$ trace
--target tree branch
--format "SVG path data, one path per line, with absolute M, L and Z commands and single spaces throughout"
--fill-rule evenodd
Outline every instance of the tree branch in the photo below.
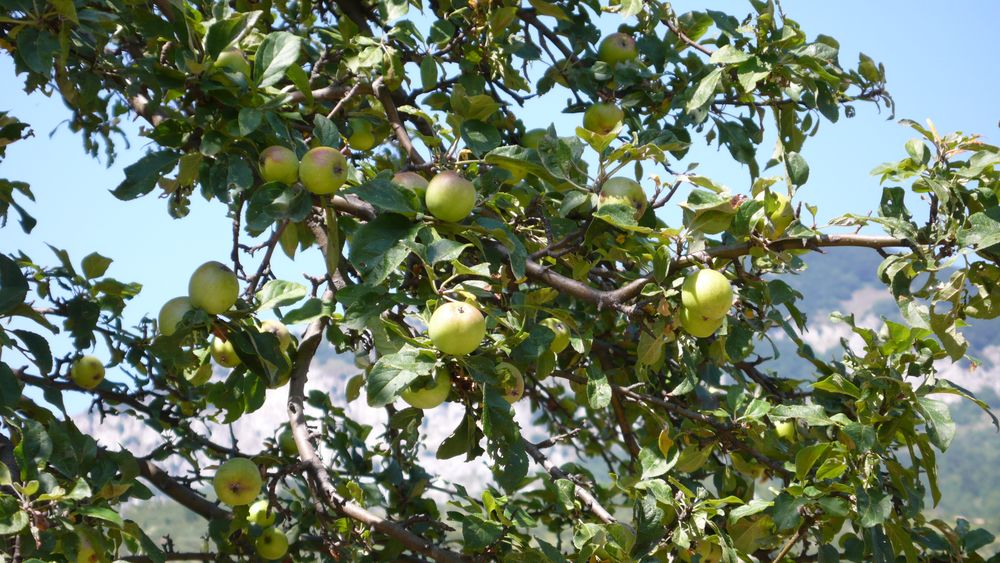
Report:
M 190 488 L 177 482 L 174 478 L 147 459 L 137 458 L 141 476 L 166 495 L 193 512 L 208 520 L 217 519 L 230 519 L 232 514 L 211 502 Z
M 402 122 L 391 94 L 384 86 L 382 78 L 380 77 L 372 84 L 373 90 L 385 109 L 386 115 L 394 134 L 407 155 L 411 163 L 417 166 L 421 166 L 425 164 L 424 160 L 419 154 L 413 144 L 405 127 Z

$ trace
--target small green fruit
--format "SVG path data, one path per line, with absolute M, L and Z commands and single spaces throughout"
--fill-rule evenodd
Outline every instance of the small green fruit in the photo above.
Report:
M 294 152 L 286 147 L 278 146 L 270 146 L 260 153 L 260 171 L 262 179 L 266 182 L 280 182 L 289 185 L 294 184 L 298 179 L 299 160 Z
M 716 332 L 721 326 L 725 317 L 714 319 L 702 316 L 696 313 L 692 313 L 687 307 L 682 307 L 680 311 L 680 317 L 681 325 L 690 335 L 700 338 L 707 338 Z
M 434 346 L 444 354 L 459 356 L 464 356 L 476 350 L 486 334 L 486 322 L 481 312 L 474 306 L 468 303 L 448 302 L 436 308 L 430 319 L 428 327 L 428 334 Z
M 298 455 L 298 448 L 291 428 L 286 426 L 282 432 L 279 435 L 277 440 L 279 448 L 284 455 L 291 457 Z
M 213 479 L 213 487 L 220 501 L 230 506 L 237 506 L 248 505 L 259 495 L 263 483 L 257 465 L 249 459 L 236 457 L 227 461 L 219 467 Z
M 208 362 L 195 369 L 190 369 L 185 371 L 184 374 L 185 379 L 193 386 L 199 386 L 208 382 L 213 374 L 212 366 Z
M 771 224 L 765 230 L 764 235 L 770 240 L 774 240 L 780 238 L 795 219 L 795 210 L 790 199 L 786 196 L 782 194 L 774 194 L 770 202 L 771 205 L 766 207 L 765 211 Z M 768 202 L 765 194 L 762 190 L 755 198 L 756 200 Z
M 250 64 L 239 49 L 235 47 L 230 47 L 223 50 L 218 56 L 215 63 L 216 67 L 227 69 L 241 74 L 246 77 L 250 77 L 251 71 Z
M 445 171 L 436 175 L 429 183 L 425 195 L 425 203 L 428 210 L 434 217 L 447 222 L 457 222 L 466 218 L 475 207 L 476 191 L 472 183 L 454 171 Z
M 602 61 L 612 66 L 622 62 L 634 60 L 638 55 L 636 43 L 633 37 L 624 33 L 613 33 L 604 38 L 600 44 L 598 50 L 598 60 Z
M 632 179 L 621 177 L 613 177 L 603 183 L 598 200 L 598 209 L 607 205 L 625 205 L 631 207 L 635 210 L 634 217 L 638 220 L 645 212 L 649 202 L 640 184 Z
M 498 379 L 498 383 L 504 398 L 507 402 L 512 404 L 522 398 L 524 390 L 524 381 L 522 373 L 517 367 L 510 363 L 506 362 L 502 362 L 496 366 L 496 374 Z
M 258 554 L 261 558 L 268 560 L 275 560 L 283 558 L 288 550 L 288 539 L 284 533 L 274 528 L 268 528 L 258 537 L 255 543 L 255 547 Z
M 624 112 L 615 105 L 601 102 L 592 105 L 584 112 L 583 124 L 584 128 L 595 133 L 604 134 L 610 133 L 624 119 Z
M 188 297 L 175 297 L 166 302 L 162 307 L 158 316 L 158 327 L 161 334 L 167 336 L 174 334 L 177 326 L 181 321 L 187 312 L 193 310 L 193 305 Z
M 220 366 L 228 368 L 233 368 L 240 365 L 241 361 L 237 354 L 231 341 L 216 337 L 212 340 L 210 351 L 213 360 Z
M 439 366 L 432 380 L 428 377 L 421 387 L 418 383 L 413 383 L 400 394 L 401 398 L 411 406 L 424 410 L 436 407 L 445 401 L 451 389 L 451 377 L 447 368 Z
M 348 164 L 346 159 L 338 150 L 328 147 L 318 147 L 310 150 L 303 156 L 299 168 L 299 178 L 307 190 L 315 194 L 322 195 L 335 193 L 346 181 L 348 171 Z
M 538 128 L 540 129 L 533 129 L 525 132 L 525 134 L 521 136 L 520 143 L 524 147 L 537 150 L 541 141 L 546 135 L 548 131 Z
M 367 118 L 353 118 L 349 120 L 351 130 L 351 134 L 348 138 L 348 144 L 352 149 L 360 151 L 367 151 L 375 147 L 378 143 L 374 130 L 373 124 Z
M 285 324 L 279 321 L 270 319 L 260 322 L 260 332 L 267 332 L 275 335 L 279 342 L 279 349 L 283 351 L 289 348 L 292 342 L 292 337 L 289 330 Z
M 397 184 L 411 190 L 417 194 L 422 202 L 424 200 L 428 185 L 428 180 L 415 172 L 407 171 L 396 173 L 393 177 L 392 181 Z
M 81 357 L 74 361 L 71 368 L 70 376 L 73 382 L 83 389 L 92 389 L 98 386 L 105 377 L 105 368 L 102 362 L 97 357 L 90 355 L 86 355 Z
M 720 272 L 710 269 L 701 269 L 685 278 L 681 292 L 683 306 L 694 314 L 711 319 L 717 319 L 725 316 L 733 304 L 733 289 L 728 279 Z
M 796 426 L 793 420 L 788 419 L 774 423 L 774 426 L 776 433 L 780 438 L 791 442 L 795 441 L 797 435 Z
M 220 262 L 210 261 L 196 269 L 189 281 L 189 297 L 192 305 L 199 308 L 212 315 L 220 314 L 229 310 L 237 301 L 239 294 L 239 283 L 236 274 L 229 268 Z
M 570 333 L 568 327 L 560 320 L 554 317 L 550 317 L 542 320 L 540 324 L 548 328 L 554 333 L 554 337 L 550 344 L 550 349 L 553 353 L 558 354 L 564 350 L 570 344 Z
M 260 499 L 249 506 L 248 521 L 253 524 L 265 528 L 273 525 L 276 518 L 276 513 L 270 507 L 268 499 Z

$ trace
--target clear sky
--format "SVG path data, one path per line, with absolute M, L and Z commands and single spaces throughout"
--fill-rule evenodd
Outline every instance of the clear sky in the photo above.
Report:
M 75 262 L 94 250 L 115 260 L 107 275 L 143 284 L 143 291 L 126 310 L 126 320 L 133 322 L 144 314 L 155 315 L 163 301 L 185 293 L 190 272 L 207 260 L 228 261 L 232 232 L 222 204 L 194 198 L 190 216 L 181 221 L 169 218 L 165 201 L 152 197 L 121 203 L 108 192 L 123 179 L 122 169 L 139 158 L 149 145 L 137 134 L 138 124 L 127 124 L 132 148 L 120 143 L 118 159 L 111 167 L 84 154 L 81 139 L 65 127 L 68 111 L 58 99 L 22 93 L 23 79 L 15 76 L 11 58 L 0 54 L 0 108 L 31 125 L 36 136 L 9 147 L 7 157 L 0 165 L 0 177 L 30 182 L 38 200 L 27 208 L 40 221 L 33 234 L 26 237 L 13 222 L 0 232 L 0 251 L 22 250 L 44 265 L 57 262 L 45 243 L 68 250 Z M 800 23 L 810 39 L 823 32 L 840 40 L 842 65 L 853 67 L 861 50 L 887 67 L 888 87 L 897 102 L 897 118 L 933 119 L 940 131 L 981 132 L 989 142 L 1000 143 L 1000 97 L 1000 59 L 997 55 L 1000 2 L 979 0 L 945 2 L 881 1 L 818 2 L 807 0 L 784 0 L 785 14 Z M 881 190 L 868 172 L 881 162 L 904 157 L 903 144 L 914 135 L 867 104 L 857 104 L 857 117 L 834 124 L 822 123 L 819 135 L 808 140 L 803 153 L 812 168 L 809 181 L 800 193 L 803 199 L 820 206 L 821 221 L 849 211 L 864 213 L 877 207 Z M 699 171 L 737 190 L 748 192 L 747 172 L 713 147 L 697 146 L 688 159 L 702 163 Z M 561 134 L 570 135 L 580 121 L 580 115 L 561 115 L 551 104 L 562 104 L 565 97 L 556 94 L 530 104 L 521 114 L 528 127 L 543 127 L 553 120 Z M 748 3 L 733 1 L 697 2 L 686 0 L 673 2 L 679 12 L 705 7 L 727 10 L 740 16 L 751 11 Z M 307 264 L 277 263 L 278 277 L 302 282 L 299 272 L 323 268 L 314 250 L 306 254 Z M 617 15 L 604 16 L 601 26 L 611 31 L 622 21 Z M 71 412 L 86 405 L 81 396 L 67 400 Z M 70 348 L 61 337 L 53 345 L 62 354 Z

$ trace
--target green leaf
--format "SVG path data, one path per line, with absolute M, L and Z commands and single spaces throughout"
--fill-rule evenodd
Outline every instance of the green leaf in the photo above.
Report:
M 493 126 L 478 120 L 469 120 L 462 123 L 461 130 L 461 136 L 466 145 L 478 156 L 483 156 L 487 153 L 496 148 L 501 144 L 501 137 L 499 131 Z
M 261 111 L 255 108 L 245 107 L 240 109 L 238 116 L 238 125 L 241 136 L 247 136 L 257 130 L 263 119 L 263 115 Z
M 951 417 L 947 403 L 921 396 L 918 400 L 918 409 L 926 423 L 928 436 L 933 444 L 938 447 L 941 451 L 945 451 L 949 446 L 956 433 L 956 426 Z
M 35 333 L 25 330 L 15 329 L 10 331 L 20 339 L 27 349 L 33 361 L 42 375 L 48 374 L 52 368 L 53 360 L 48 341 L 43 337 Z
M 29 519 L 27 513 L 22 510 L 18 510 L 8 516 L 0 516 L 0 536 L 15 534 L 21 531 L 28 525 Z
M 360 272 L 366 284 L 371 285 L 381 284 L 405 259 L 411 251 L 410 245 L 415 241 L 416 233 L 421 227 L 420 223 L 415 223 L 400 215 L 392 214 L 384 214 L 358 228 L 351 239 L 350 254 L 352 263 Z
M 155 188 L 159 179 L 176 165 L 179 159 L 179 155 L 173 151 L 163 150 L 147 154 L 133 164 L 124 169 L 126 178 L 111 192 L 115 197 L 124 201 L 132 200 L 147 194 Z
M 587 388 L 587 393 L 590 406 L 593 409 L 602 409 L 606 407 L 610 404 L 612 396 L 612 390 L 604 373 L 600 372 L 598 368 L 590 364 L 587 368 L 588 379 Z
M 270 86 L 280 81 L 288 67 L 296 63 L 300 52 L 301 38 L 294 34 L 282 31 L 269 33 L 261 43 L 257 50 L 254 63 L 254 76 L 259 87 L 265 87 Z
M 793 418 L 800 419 L 812 426 L 824 426 L 834 424 L 821 405 L 775 405 L 771 411 L 769 417 L 780 420 L 787 418 Z
M 420 73 L 422 85 L 425 91 L 430 91 L 436 88 L 438 84 L 438 70 L 435 58 L 432 56 L 425 56 L 420 63 Z
M 262 311 L 278 307 L 282 307 L 290 305 L 299 301 L 309 293 L 306 287 L 298 283 L 280 280 L 270 280 L 262 289 L 257 292 L 256 297 L 259 302 L 258 311 Z
M 226 19 L 216 21 L 208 29 L 205 40 L 205 50 L 211 59 L 216 59 L 221 52 L 232 44 L 239 37 L 245 34 L 247 30 L 252 29 L 263 12 L 257 10 L 238 14 Z
M 807 500 L 801 497 L 794 497 L 783 491 L 774 501 L 772 508 L 772 517 L 775 523 L 777 530 L 783 531 L 796 529 L 802 521 L 802 517 L 799 511 L 800 508 L 806 504 Z
M 665 459 L 658 449 L 643 447 L 640 451 L 638 456 L 642 472 L 640 479 L 645 480 L 665 474 L 674 465 Z
M 977 249 L 983 249 L 1000 243 L 1000 207 L 994 206 L 982 211 L 974 213 L 968 217 L 969 226 L 958 233 L 958 240 L 959 244 Z
M 17 263 L 6 255 L 0 253 L 0 315 L 4 315 L 8 313 L 18 306 L 24 303 L 28 290 L 28 283 Z
M 809 168 L 805 159 L 798 152 L 788 152 L 785 157 L 785 161 L 790 180 L 796 186 L 800 186 L 806 183 L 809 177 Z
M 380 174 L 367 182 L 359 186 L 343 190 L 343 194 L 354 194 L 364 201 L 384 211 L 412 215 L 417 211 L 413 204 L 416 198 L 411 198 L 412 192 L 400 188 L 393 182 L 388 174 Z
M 503 527 L 500 523 L 486 520 L 473 515 L 463 517 L 462 523 L 463 547 L 474 552 L 482 550 L 495 542 L 501 538 L 503 534 Z
M 723 75 L 723 68 L 716 68 L 701 80 L 691 98 L 686 104 L 685 109 L 688 113 L 693 112 L 707 105 L 713 99 L 716 89 L 720 83 Z
M 831 444 L 825 443 L 821 443 L 804 447 L 797 452 L 795 458 L 796 476 L 800 481 L 806 477 L 813 466 L 825 453 Z
M 434 354 L 428 350 L 420 350 L 405 346 L 400 352 L 381 357 L 373 367 L 367 378 L 366 387 L 368 405 L 375 407 L 381 407 L 393 402 L 401 391 L 409 384 L 420 376 L 428 376 L 433 372 L 435 361 Z
M 109 508 L 97 506 L 85 506 L 78 509 L 80 514 L 94 518 L 100 519 L 114 524 L 119 527 L 124 526 L 124 521 L 118 513 Z
M 732 45 L 725 45 L 713 53 L 709 59 L 709 62 L 716 64 L 731 64 L 740 63 L 750 59 L 751 55 L 738 49 Z
M 87 279 L 94 279 L 104 275 L 113 260 L 103 256 L 95 252 L 90 254 L 83 258 L 82 263 L 82 267 L 84 274 Z
M 839 374 L 834 374 L 814 383 L 812 388 L 816 389 L 850 396 L 857 399 L 861 399 L 861 390 L 855 385 Z
M 860 527 L 867 528 L 881 524 L 888 518 L 892 511 L 892 496 L 881 490 L 864 490 L 860 488 L 856 489 L 857 509 Z

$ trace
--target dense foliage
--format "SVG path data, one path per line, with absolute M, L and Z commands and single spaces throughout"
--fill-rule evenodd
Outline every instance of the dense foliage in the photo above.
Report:
M 943 135 L 916 122 L 903 159 L 878 169 L 884 188 L 879 210 L 844 216 L 822 229 L 796 191 L 810 179 L 801 147 L 824 126 L 872 106 L 893 110 L 882 67 L 865 55 L 852 67 L 840 64 L 836 39 L 809 36 L 773 2 L 751 0 L 746 18 L 709 10 L 680 14 L 657 0 L 531 0 L 526 7 L 510 0 L 271 2 L 0 0 L 0 46 L 11 53 L 29 92 L 62 97 L 89 154 L 114 156 L 122 119 L 141 118 L 151 147 L 112 192 L 122 200 L 161 195 L 171 216 L 183 219 L 195 197 L 225 202 L 235 237 L 228 263 L 240 281 L 230 301 L 226 267 L 211 265 L 194 277 L 188 304 L 127 327 L 120 314 L 141 287 L 105 276 L 111 259 L 95 253 L 78 260 L 57 249 L 55 265 L 10 249 L 0 256 L 0 419 L 0 547 L 16 561 L 230 559 L 270 553 L 286 538 L 290 560 L 496 560 L 862 561 L 983 560 L 977 553 L 991 535 L 924 516 L 940 499 L 936 458 L 953 440 L 956 428 L 939 394 L 956 394 L 987 408 L 967 391 L 935 374 L 934 362 L 964 357 L 963 325 L 1000 314 L 1000 150 L 968 135 Z M 827 361 L 801 341 L 808 322 L 786 277 L 800 268 L 803 253 L 845 245 L 870 248 L 884 257 L 877 274 L 898 302 L 901 323 L 887 320 L 879 331 L 851 325 L 864 344 Z M 211 553 L 176 554 L 121 515 L 122 502 L 151 498 L 150 485 L 210 521 Z M 100 446 L 66 419 L 62 391 L 88 391 L 99 414 L 135 417 L 161 433 L 163 445 L 144 457 Z M 354 352 L 363 373 L 350 382 L 349 397 L 386 410 L 390 421 L 381 435 L 347 417 L 325 392 L 304 390 L 318 346 Z M 231 422 L 261 407 L 267 389 L 287 388 L 290 432 L 247 452 L 214 442 L 191 427 L 196 419 Z M 496 478 L 481 495 L 436 484 L 417 456 L 427 446 L 440 458 L 483 458 Z M 685 160 L 689 146 L 700 139 L 719 145 L 749 170 L 749 185 L 733 193 Z M 577 131 L 531 131 L 516 115 L 526 99 L 537 97 L 582 119 Z M 466 406 L 466 417 L 443 444 L 422 444 L 420 425 L 440 397 Z M 29 185 L 0 179 L 0 216 L 32 231 Z M 792 340 L 813 373 L 776 373 L 768 368 L 778 333 Z M 275 272 L 270 265 L 277 248 L 293 258 L 315 248 L 325 255 L 326 272 Z M 534 423 L 552 436 L 538 444 L 524 439 L 510 404 L 530 403 Z M 27 134 L 28 124 L 0 116 L 0 149 Z M 172 453 L 186 458 L 192 472 L 171 476 L 157 464 Z M 601 9 L 617 13 L 620 34 L 603 37 L 596 23 Z M 265 315 L 306 328 L 290 345 Z M 556 466 L 545 453 L 552 447 L 568 448 L 581 463 Z M 45 333 L 71 334 L 74 350 L 52 350 Z M 666 224 L 656 210 L 680 204 L 684 224 Z M 102 364 L 119 369 L 127 383 L 101 382 Z M 274 146 L 292 150 L 296 175 L 283 166 Z M 252 504 L 269 497 L 276 522 Z M 258 472 L 240 473 L 238 457 L 252 459 Z M 233 368 L 204 382 L 211 363 Z M 203 495 L 214 484 L 222 505 Z M 857 234 L 868 225 L 884 235 Z

